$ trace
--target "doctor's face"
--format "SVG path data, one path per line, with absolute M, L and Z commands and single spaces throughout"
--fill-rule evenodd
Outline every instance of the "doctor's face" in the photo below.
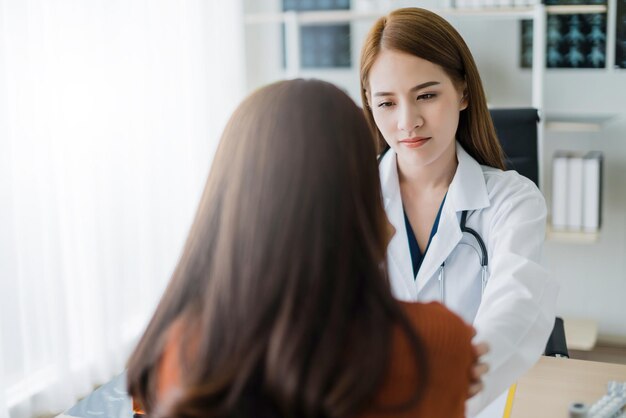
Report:
M 370 69 L 368 99 L 376 125 L 389 145 L 398 155 L 399 164 L 426 166 L 442 158 L 448 161 L 455 161 L 455 137 L 459 120 L 459 112 L 467 107 L 467 101 L 463 96 L 462 88 L 458 88 L 444 70 L 439 66 L 421 58 L 398 51 L 382 49 Z

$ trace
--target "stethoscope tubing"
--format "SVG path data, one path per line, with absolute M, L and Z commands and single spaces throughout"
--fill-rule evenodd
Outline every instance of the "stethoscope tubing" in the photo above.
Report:
M 467 233 L 474 237 L 480 248 L 481 279 L 481 299 L 488 283 L 488 256 L 485 243 L 480 235 L 473 229 L 466 226 L 467 216 L 467 210 L 464 210 L 461 215 L 460 228 L 462 233 Z M 439 268 L 439 273 L 438 277 L 440 297 L 441 303 L 445 304 L 445 260 Z
M 473 229 L 466 226 L 467 214 L 468 210 L 464 210 L 461 215 L 460 228 L 462 233 L 467 233 L 474 237 L 480 248 L 481 256 L 480 254 L 481 274 L 481 298 L 484 293 L 488 280 L 487 269 L 488 271 L 488 255 L 485 244 L 479 233 Z M 439 286 L 441 302 L 445 305 L 445 260 L 439 268 Z M 390 148 L 388 146 L 377 156 L 377 162 L 379 163 Z

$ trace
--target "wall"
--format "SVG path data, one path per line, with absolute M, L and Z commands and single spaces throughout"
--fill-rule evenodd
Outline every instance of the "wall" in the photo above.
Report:
M 549 204 L 551 192 L 551 171 L 550 158 L 556 149 L 587 150 L 599 150 L 605 153 L 603 228 L 598 242 L 593 244 L 578 244 L 546 241 L 544 261 L 562 285 L 557 310 L 560 316 L 590 318 L 598 321 L 601 339 L 626 342 L 626 188 L 623 184 L 626 179 L 626 70 L 548 70 L 545 79 L 545 108 L 548 113 L 605 113 L 616 114 L 599 133 L 563 133 L 545 132 L 544 149 L 545 194 Z M 480 70 L 490 104 L 496 106 L 529 106 L 531 101 L 531 70 L 520 69 L 518 63 L 520 45 L 518 21 L 459 17 L 450 19 L 463 35 L 472 50 Z M 271 32 L 248 24 L 247 35 L 248 89 L 284 77 L 281 67 L 280 27 L 276 24 Z M 358 56 L 362 41 L 372 21 L 361 21 L 353 25 L 353 71 L 344 70 L 303 73 L 303 77 L 313 76 L 334 82 L 344 88 L 359 103 Z M 279 0 L 270 0 L 265 10 L 278 10 Z M 247 12 L 252 11 L 259 3 L 249 1 Z

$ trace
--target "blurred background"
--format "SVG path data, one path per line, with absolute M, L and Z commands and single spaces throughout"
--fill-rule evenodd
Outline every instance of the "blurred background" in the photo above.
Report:
M 599 18 L 589 19 L 590 10 L 582 11 L 583 35 L 600 41 L 603 61 L 591 53 L 594 43 L 585 44 L 585 63 L 567 68 L 533 68 L 527 21 L 546 24 L 538 34 L 550 54 L 550 19 L 541 20 L 542 7 L 525 1 L 460 5 L 446 0 L 131 0 L 0 0 L 0 418 L 30 417 L 58 413 L 122 371 L 128 355 L 156 305 L 180 253 L 225 122 L 240 100 L 255 88 L 283 78 L 314 77 L 337 83 L 359 104 L 358 58 L 362 40 L 376 17 L 396 7 L 419 6 L 440 10 L 459 29 L 475 55 L 492 107 L 537 107 L 541 111 L 540 138 L 541 187 L 550 208 L 552 154 L 563 149 L 581 152 L 598 149 L 604 153 L 602 228 L 592 233 L 550 233 L 545 250 L 545 262 L 561 283 L 558 314 L 579 322 L 595 343 L 581 357 L 603 352 L 609 361 L 624 361 L 626 349 L 626 165 L 626 74 L 624 66 L 626 11 L 623 0 L 600 1 Z

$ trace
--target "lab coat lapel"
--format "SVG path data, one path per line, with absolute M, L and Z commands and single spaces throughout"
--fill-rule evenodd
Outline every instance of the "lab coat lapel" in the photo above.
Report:
M 434 278 L 437 270 L 453 251 L 462 238 L 459 222 L 462 210 L 473 210 L 490 206 L 484 177 L 481 166 L 457 143 L 457 153 L 458 167 L 448 190 L 442 211 L 436 235 L 432 239 L 422 264 L 416 280 L 418 293 L 423 289 L 428 282 Z
M 403 299 L 410 299 L 414 300 L 417 294 L 411 260 L 403 209 L 397 170 L 396 155 L 394 151 L 390 149 L 380 163 L 379 168 L 385 211 L 390 222 L 394 227 L 396 231 L 388 246 L 387 251 L 389 267 L 390 279 L 394 288 L 401 288 L 407 297 L 405 298 L 396 292 L 397 296 Z
M 461 239 L 462 235 L 455 209 L 446 198 L 441 214 L 438 229 L 436 234 L 431 241 L 417 276 L 417 289 L 419 293 L 430 280 L 434 277 L 437 270 L 453 250 Z

